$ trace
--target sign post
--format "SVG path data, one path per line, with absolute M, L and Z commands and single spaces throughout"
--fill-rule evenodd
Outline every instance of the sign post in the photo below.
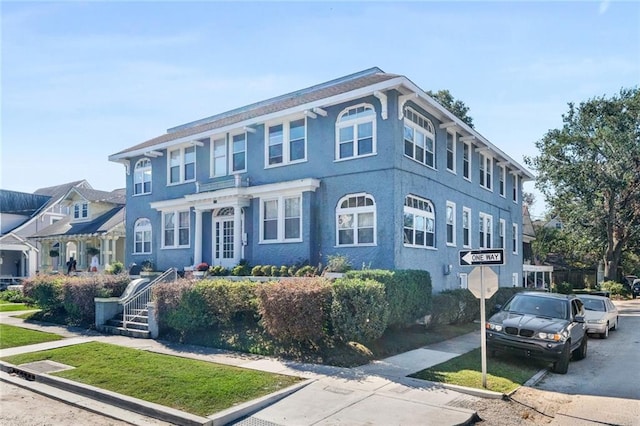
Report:
M 498 277 L 496 273 L 485 265 L 504 265 L 504 252 L 501 248 L 494 250 L 472 250 L 460 252 L 460 266 L 470 266 L 477 265 L 468 276 L 468 288 L 476 297 L 480 299 L 481 331 L 481 353 L 482 375 L 482 386 L 486 389 L 486 330 L 485 326 L 486 320 L 486 315 L 485 300 L 495 294 L 499 286 Z

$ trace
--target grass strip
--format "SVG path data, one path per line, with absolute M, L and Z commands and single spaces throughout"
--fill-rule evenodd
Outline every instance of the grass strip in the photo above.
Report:
M 55 334 L 43 332 L 5 324 L 0 324 L 0 349 L 4 349 L 21 346 L 59 340 L 64 337 Z
M 51 360 L 77 368 L 64 371 L 54 374 L 64 378 L 202 416 L 207 416 L 233 406 L 274 392 L 299 382 L 301 378 L 246 369 L 203 361 L 156 353 L 97 342 L 90 342 L 83 344 L 2 358 L 6 361 L 15 365 L 42 360 Z
M 24 304 L 20 303 L 0 302 L 0 312 L 6 312 L 21 311 L 37 309 L 37 308 L 30 307 Z
M 474 388 L 483 389 L 482 382 L 481 349 L 478 348 L 472 351 L 445 362 L 415 373 L 410 376 L 421 379 Z M 499 357 L 491 357 L 487 359 L 487 389 L 496 392 L 507 393 L 511 392 L 531 378 L 539 370 L 548 366 L 547 362 L 530 359 L 525 359 L 503 355 Z

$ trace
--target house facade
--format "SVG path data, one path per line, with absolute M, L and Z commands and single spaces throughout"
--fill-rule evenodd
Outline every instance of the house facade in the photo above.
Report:
M 502 151 L 439 104 L 405 77 L 374 68 L 170 129 L 165 134 L 112 155 L 108 159 L 124 164 L 127 176 L 126 264 L 151 261 L 157 270 L 194 265 L 200 262 L 231 267 L 243 260 L 252 265 L 326 264 L 328 255 L 346 255 L 355 268 L 422 269 L 431 272 L 435 291 L 463 286 L 470 268 L 458 266 L 460 250 L 504 247 L 506 255 L 505 265 L 495 269 L 503 286 L 519 285 L 522 277 L 522 183 L 534 176 Z

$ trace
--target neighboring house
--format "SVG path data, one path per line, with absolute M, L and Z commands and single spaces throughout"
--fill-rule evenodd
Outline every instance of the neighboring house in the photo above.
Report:
M 85 271 L 89 269 L 92 257 L 90 250 L 96 250 L 99 261 L 98 269 L 103 270 L 106 265 L 118 261 L 124 263 L 125 237 L 125 191 L 121 189 L 110 192 L 95 190 L 88 186 L 73 187 L 61 198 L 60 203 L 68 212 L 67 216 L 47 227 L 32 234 L 28 239 L 40 244 L 43 250 L 39 267 L 41 271 L 55 271 L 66 272 L 66 262 L 72 257 L 77 261 L 77 270 Z
M 523 216 L 522 237 L 523 255 L 523 259 L 525 264 L 535 264 L 535 261 L 532 247 L 532 243 L 535 239 L 535 231 L 533 223 L 531 219 L 529 211 L 527 205 L 523 204 L 522 211 Z
M 504 247 L 507 264 L 495 268 L 502 286 L 519 285 L 522 274 L 522 182 L 534 178 L 530 172 L 427 95 L 407 78 L 374 68 L 169 129 L 167 133 L 109 156 L 109 160 L 126 165 L 127 217 L 126 265 L 151 260 L 160 271 L 174 266 L 179 269 L 201 262 L 231 267 L 243 260 L 252 265 L 326 264 L 327 255 L 345 254 L 355 268 L 424 269 L 432 274 L 434 291 L 462 286 L 472 268 L 459 266 L 460 250 Z
M 7 277 L 24 277 L 36 274 L 42 253 L 40 243 L 29 241 L 28 237 L 62 219 L 68 214 L 67 208 L 60 203 L 64 195 L 73 187 L 90 187 L 86 181 L 82 180 L 51 187 L 39 189 L 33 194 L 6 190 L 0 190 L 0 276 Z

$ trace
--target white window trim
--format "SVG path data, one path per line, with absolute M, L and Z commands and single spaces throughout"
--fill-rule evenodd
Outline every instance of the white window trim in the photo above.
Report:
M 73 221 L 76 222 L 88 221 L 90 217 L 90 209 L 89 202 L 86 201 L 74 202 L 72 209 L 72 213 Z M 76 216 L 76 206 L 78 209 L 78 216 Z M 86 214 L 83 215 L 83 211 L 85 211 L 84 205 L 86 208 Z
M 243 173 L 247 171 L 247 156 L 248 136 L 246 131 L 242 132 L 230 133 L 228 139 L 228 174 L 232 175 L 237 174 Z M 234 155 L 233 148 L 233 138 L 239 135 L 244 135 L 244 169 L 240 170 L 234 170 L 233 165 L 233 159 Z
M 463 238 L 462 240 L 464 249 L 465 248 L 471 248 L 472 246 L 473 235 L 472 226 L 472 213 L 471 209 L 467 207 L 463 207 L 463 227 L 462 225 L 463 233 Z M 466 228 L 464 228 L 464 216 L 466 212 L 467 214 L 468 222 L 469 242 L 469 243 L 465 245 L 464 242 L 464 233 Z
M 500 173 L 498 185 L 499 194 L 502 198 L 506 198 L 507 187 L 506 172 L 506 168 L 504 165 L 500 165 L 502 166 L 499 166 L 499 175 Z
M 512 178 L 513 176 L 512 183 L 513 186 L 512 191 L 512 198 L 513 202 L 517 204 L 519 200 L 518 194 L 519 192 L 519 181 L 518 176 L 517 174 L 512 172 Z
M 463 142 L 463 178 L 468 181 L 472 183 L 472 177 L 473 173 L 472 166 L 472 159 L 473 147 L 471 143 L 469 142 Z M 464 154 L 464 147 L 468 148 L 467 149 L 468 157 L 466 161 L 468 161 L 468 176 L 464 176 L 464 161 L 465 163 Z
M 410 127 L 415 131 L 418 131 L 425 134 L 425 137 L 431 137 L 433 144 L 433 151 L 427 151 L 426 139 L 425 138 L 424 157 L 424 161 L 419 161 L 413 156 L 408 156 L 404 151 L 404 127 L 403 128 L 403 147 L 402 147 L 404 156 L 420 164 L 433 170 L 437 170 L 437 144 L 435 128 L 433 125 L 432 121 L 409 106 L 405 106 L 404 110 L 410 110 L 414 114 L 420 117 L 423 121 L 429 125 L 430 129 L 423 127 L 408 118 L 406 112 L 404 112 L 404 125 Z M 427 164 L 427 152 L 430 152 L 433 156 L 433 165 Z M 415 152 L 415 142 L 414 144 L 414 154 Z
M 484 238 L 479 241 L 479 249 L 488 249 L 492 248 L 493 244 L 493 216 L 486 213 L 480 212 L 479 217 L 481 222 L 482 230 Z
M 261 198 L 260 201 L 260 227 L 259 244 L 290 243 L 303 242 L 303 198 L 301 193 L 296 194 L 292 194 L 275 197 Z M 298 198 L 300 205 L 300 214 L 299 218 L 300 234 L 300 238 L 285 238 L 285 200 Z M 278 208 L 277 219 L 277 239 L 264 240 L 264 202 L 273 201 L 277 201 Z
M 147 195 L 152 193 L 153 181 L 152 166 L 150 158 L 141 158 L 135 163 L 133 177 L 133 196 Z M 147 169 L 151 171 L 150 175 L 151 179 L 149 181 L 149 191 L 147 192 L 144 191 L 145 182 L 144 178 L 146 173 L 144 173 Z M 141 184 L 142 191 L 138 193 L 135 192 L 135 188 L 137 183 L 137 178 L 140 174 L 141 178 L 140 184 Z M 140 167 L 138 166 L 144 162 L 148 162 L 148 166 Z
M 133 235 L 134 233 L 133 240 L 133 254 L 137 255 L 142 254 L 151 254 L 153 249 L 153 244 L 152 246 L 153 238 L 153 231 L 151 221 L 147 218 L 138 218 L 134 224 Z M 149 243 L 150 251 L 139 251 L 141 252 L 136 251 L 136 245 L 137 241 L 136 238 L 138 223 L 144 220 L 148 222 L 148 229 L 150 232 L 150 238 Z M 144 250 L 144 239 L 142 245 Z
M 446 170 L 453 174 L 457 174 L 457 149 L 458 133 L 454 131 L 447 131 L 447 135 L 451 135 L 452 137 L 453 145 L 452 150 L 453 148 L 452 154 L 453 152 L 453 167 L 454 168 L 450 169 L 447 164 L 446 165 Z M 449 154 L 448 145 L 448 138 L 447 140 L 447 149 L 446 147 L 447 154 L 446 163 L 448 163 L 448 152 Z
M 214 178 L 226 176 L 229 174 L 229 141 L 226 133 L 221 135 L 217 135 L 210 138 L 210 178 Z M 224 141 L 224 154 L 225 169 L 223 173 L 216 171 L 215 166 L 215 142 L 220 141 L 220 140 Z
M 377 205 L 375 199 L 371 194 L 365 193 L 352 193 L 339 198 L 335 212 L 335 223 L 336 229 L 335 238 L 335 247 L 356 247 L 377 246 Z M 340 214 L 353 214 L 356 219 L 359 213 L 369 213 L 373 213 L 373 243 L 366 243 L 340 244 L 339 241 L 339 233 L 340 229 L 339 224 L 339 218 Z M 354 207 L 340 208 L 341 204 L 346 200 L 353 197 L 359 197 L 361 196 L 369 198 L 374 202 L 372 206 Z M 357 238 L 357 234 L 358 228 L 356 223 L 354 223 L 354 242 Z
M 161 216 L 161 239 L 162 249 L 176 249 L 189 248 L 191 245 L 191 229 L 192 225 L 190 210 L 163 210 Z M 187 213 L 189 217 L 189 243 L 185 245 L 179 245 L 179 232 L 180 228 L 179 225 L 180 213 Z M 173 213 L 175 216 L 175 224 L 173 229 L 175 245 L 167 246 L 165 242 L 165 216 L 170 213 Z
M 403 245 L 406 247 L 418 248 L 432 250 L 437 250 L 437 243 L 436 220 L 435 207 L 430 200 L 411 194 L 410 194 L 405 197 L 405 202 L 403 205 L 403 220 L 402 229 Z M 404 242 L 404 213 L 411 213 L 411 214 L 423 217 L 427 219 L 432 219 L 433 223 L 433 245 L 427 245 L 411 244 Z M 406 197 L 409 197 L 417 199 L 427 203 L 431 206 L 431 212 L 406 206 Z M 426 242 L 426 236 L 427 232 L 425 230 L 425 244 Z
M 493 179 L 494 176 L 493 171 L 493 157 L 484 153 L 479 153 L 479 161 L 480 163 L 479 168 L 479 172 L 484 175 L 484 183 L 480 182 L 480 187 L 489 191 L 493 192 L 493 188 L 494 184 Z M 491 184 L 487 185 L 488 181 Z M 489 177 L 489 179 L 486 178 Z
M 518 253 L 519 240 L 518 235 L 518 224 L 514 223 L 512 225 L 512 253 L 515 255 L 519 254 Z
M 307 160 L 308 121 L 305 116 L 298 116 L 286 120 L 274 121 L 266 123 L 264 127 L 265 135 L 264 152 L 265 150 L 264 161 L 264 165 L 265 169 L 280 167 L 288 165 L 306 162 Z M 283 125 L 282 155 L 283 159 L 281 163 L 269 164 L 269 128 L 279 125 Z M 304 120 L 304 157 L 297 160 L 291 160 L 291 122 Z
M 499 248 L 505 249 L 506 243 L 507 243 L 506 238 L 506 223 L 505 219 L 499 219 L 499 227 L 500 225 L 499 232 L 499 240 L 502 239 L 502 243 L 501 243 Z
M 447 246 L 455 247 L 457 245 L 456 240 L 457 240 L 456 235 L 456 203 L 448 201 L 446 203 L 446 208 L 451 207 L 453 211 L 452 236 L 453 241 L 449 242 L 448 240 L 446 243 Z M 445 211 L 445 228 L 446 228 L 449 224 L 446 210 Z M 445 238 L 448 238 L 448 234 L 446 229 L 445 230 L 445 234 L 446 234 Z
M 334 161 L 336 162 L 352 160 L 377 155 L 377 112 L 374 106 L 368 103 L 362 103 L 360 104 L 350 106 L 342 110 L 338 115 L 335 128 L 335 146 Z M 357 127 L 358 125 L 367 122 L 372 122 L 372 152 L 367 154 L 358 155 L 358 142 Z M 347 127 L 354 127 L 354 144 L 353 149 L 354 155 L 350 157 L 340 158 L 340 129 Z M 351 119 L 341 122 L 340 118 L 348 111 L 359 107 L 363 107 L 372 109 L 374 115 Z
M 196 181 L 197 173 L 197 147 L 193 143 L 189 143 L 172 149 L 167 149 L 167 186 L 173 186 Z M 184 179 L 185 165 L 185 150 L 192 147 L 194 150 L 194 178 L 189 180 Z M 171 182 L 171 153 L 179 150 L 179 180 L 175 182 Z

